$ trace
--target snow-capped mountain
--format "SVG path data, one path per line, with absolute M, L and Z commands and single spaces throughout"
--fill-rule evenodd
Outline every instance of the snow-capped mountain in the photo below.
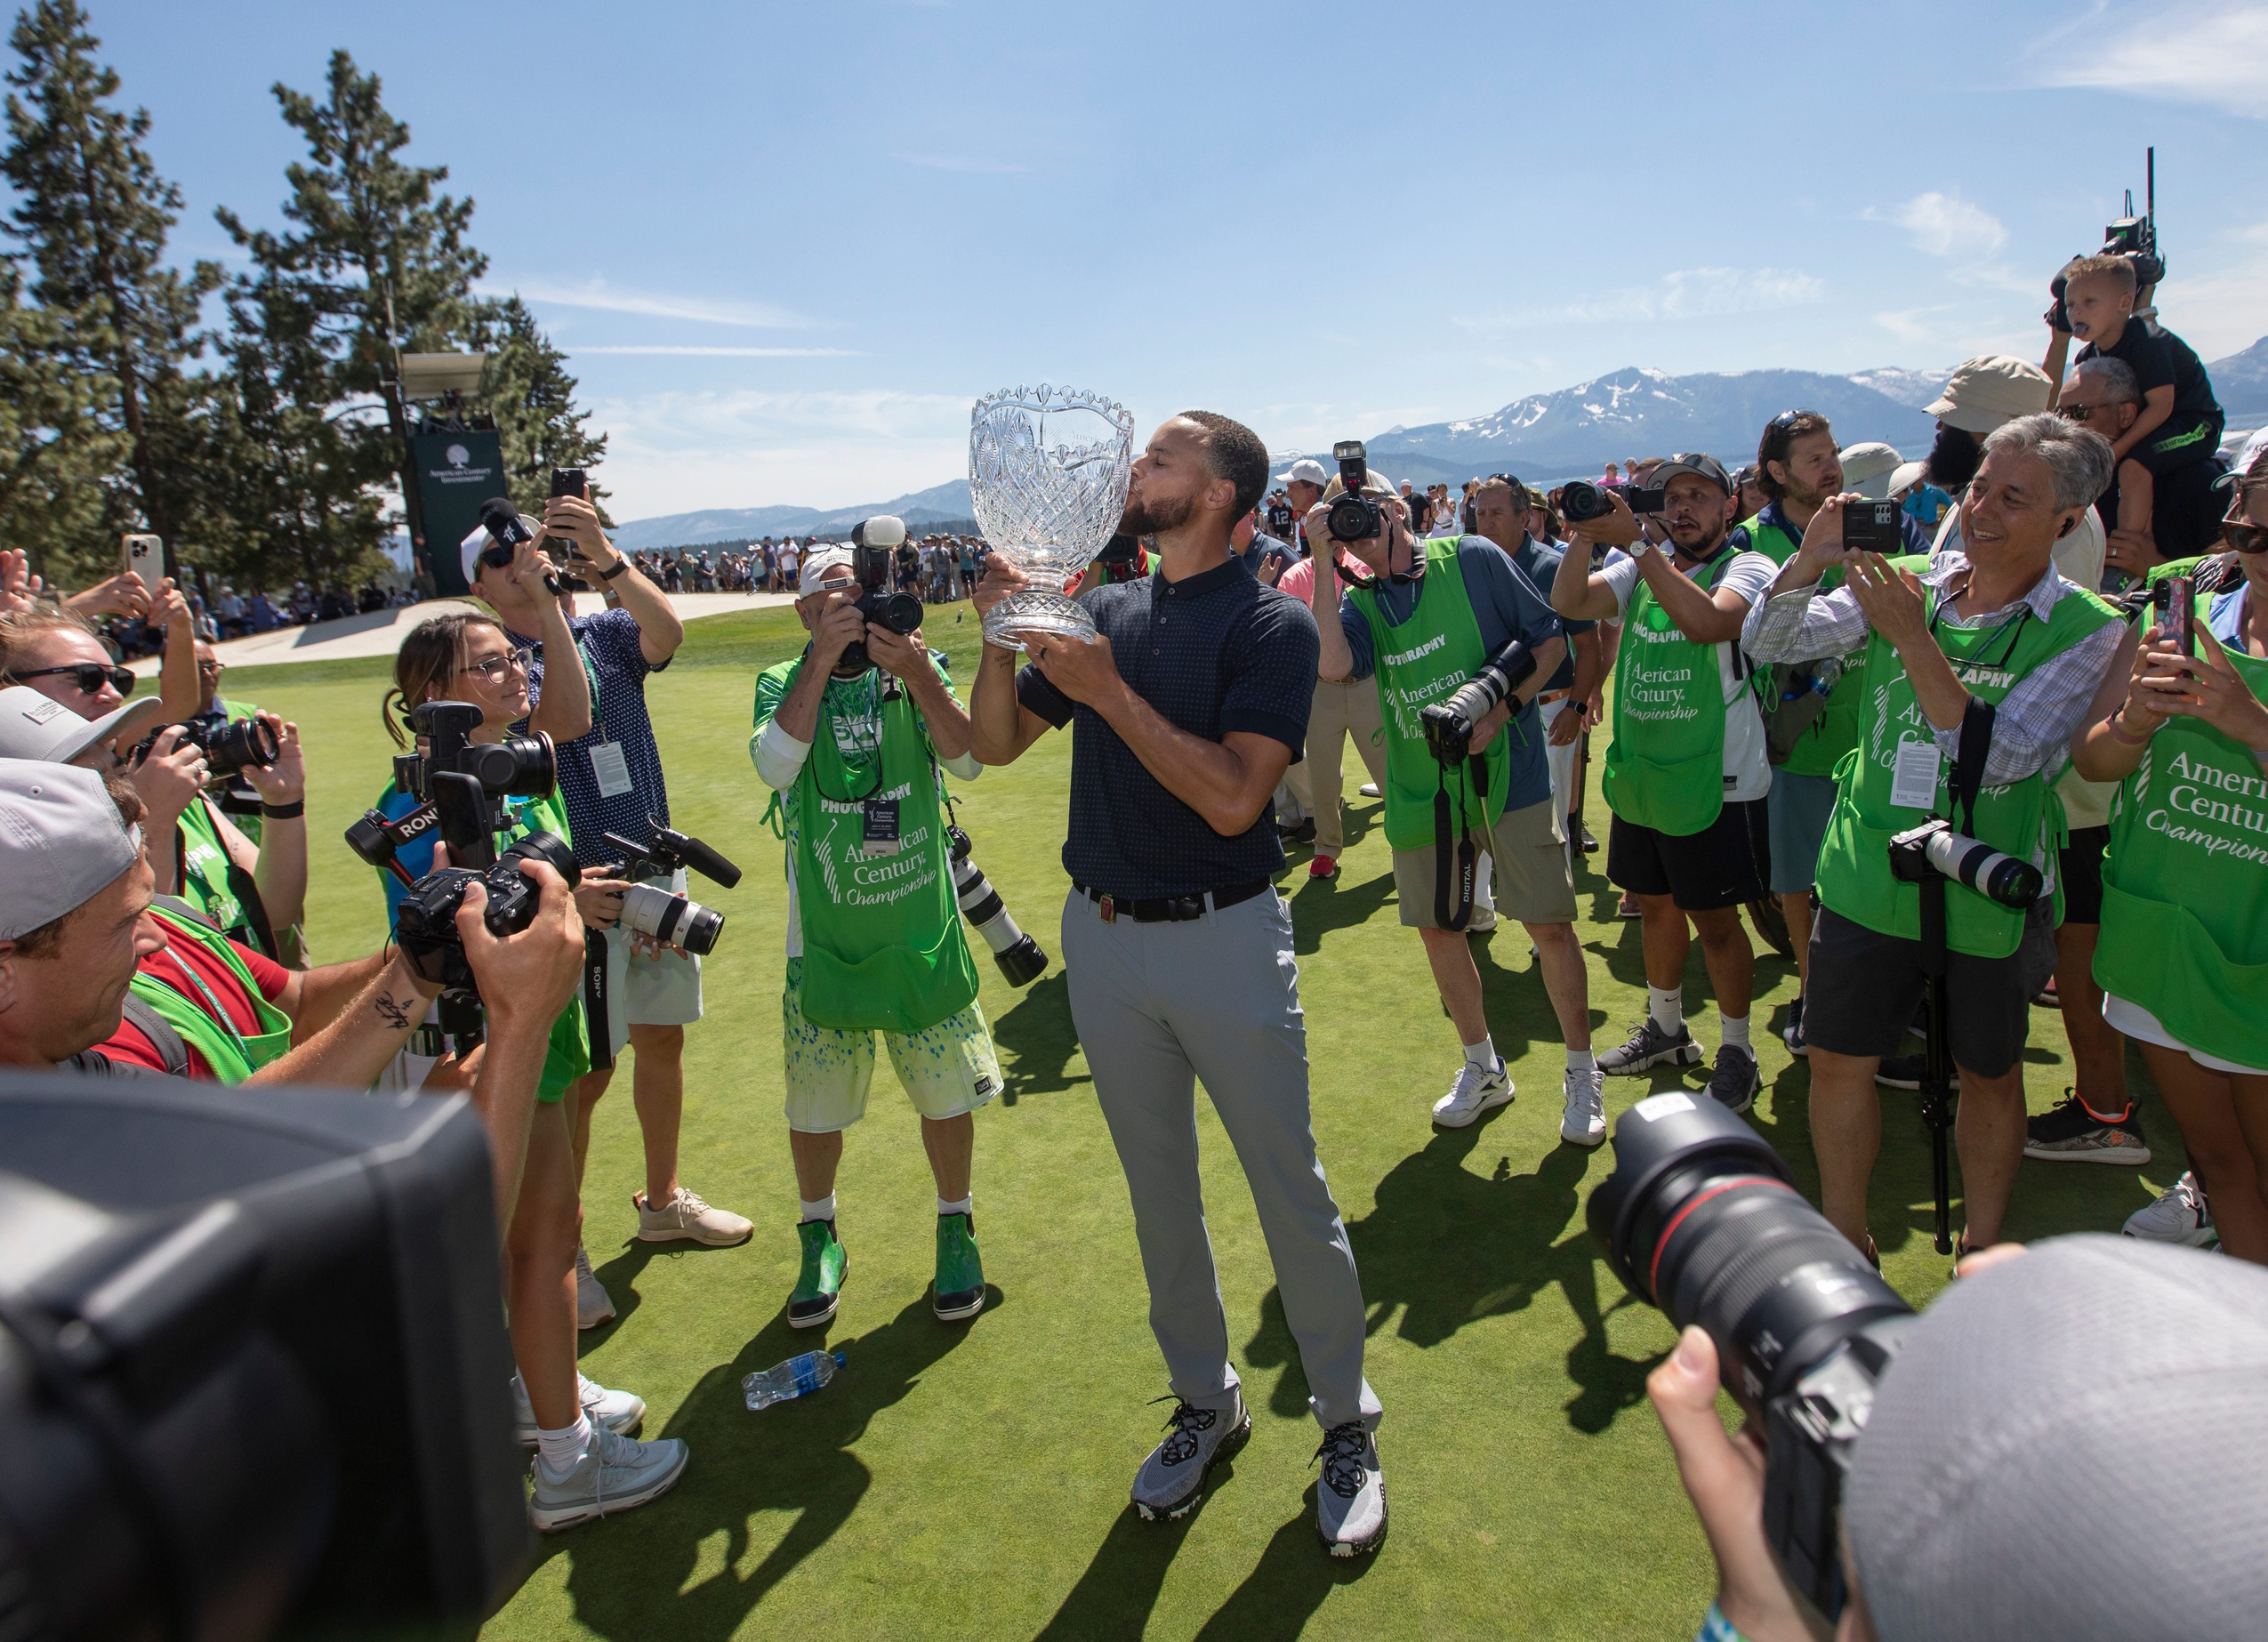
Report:
M 961 479 L 884 502 L 830 510 L 789 505 L 704 511 L 643 519 L 621 524 L 612 538 L 618 550 L 626 552 L 716 543 L 734 543 L 771 535 L 840 533 L 864 519 L 880 514 L 895 514 L 915 531 L 971 519 L 972 511 L 968 481 Z

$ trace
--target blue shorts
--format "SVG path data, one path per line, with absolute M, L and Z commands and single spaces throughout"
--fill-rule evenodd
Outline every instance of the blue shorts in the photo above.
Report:
M 1771 864 L 1770 888 L 1777 894 L 1802 893 L 1813 888 L 1817 861 L 1836 799 L 1838 785 L 1833 777 L 1794 773 L 1775 768 L 1766 799 Z

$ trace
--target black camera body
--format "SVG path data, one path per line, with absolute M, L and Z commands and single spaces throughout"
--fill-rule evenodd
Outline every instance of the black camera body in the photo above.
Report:
M 857 522 L 852 529 L 853 574 L 861 590 L 857 604 L 864 620 L 902 636 L 918 631 L 923 619 L 923 606 L 915 595 L 893 589 L 894 554 L 907 535 L 902 520 L 885 514 Z M 835 671 L 845 677 L 865 672 L 872 663 L 865 642 L 856 640 L 843 650 Z
M 1485 659 L 1471 678 L 1444 701 L 1423 707 L 1419 715 L 1429 753 L 1444 766 L 1453 765 L 1470 756 L 1472 737 L 1477 722 L 1529 678 L 1536 670 L 1536 659 L 1524 643 L 1516 639 Z
M 1633 1293 L 1659 1307 L 1679 1329 L 1698 1323 L 1716 1342 L 1723 1385 L 1767 1433 L 1764 1524 L 1767 1541 L 1790 1582 L 1832 1622 L 1845 1603 L 1838 1529 L 1843 1483 L 1881 1380 L 1894 1361 L 1912 1311 L 1853 1244 L 1801 1196 L 1782 1159 L 1745 1123 L 1703 1095 L 1674 1090 L 1640 1101 L 1616 1122 L 1613 1171 L 1589 1198 L 1587 1224 L 1613 1270 Z
M 493 497 L 483 503 L 479 518 L 492 540 L 480 554 L 480 562 L 501 570 L 510 565 L 519 545 L 537 540 L 521 521 L 517 507 L 509 497 Z M 555 597 L 571 589 L 547 570 L 544 578 L 545 590 Z
M 1896 501 L 1861 499 L 1845 503 L 1842 513 L 1845 549 L 1849 551 L 1868 551 L 1892 557 L 1904 552 L 1902 504 Z
M 246 767 L 270 768 L 280 756 L 280 742 L 273 728 L 257 719 L 230 720 L 220 714 L 207 714 L 171 725 L 161 725 L 142 738 L 134 747 L 130 761 L 139 767 L 150 754 L 157 736 L 168 728 L 180 731 L 175 746 L 192 745 L 203 751 L 212 779 L 230 779 Z
M 1360 440 L 1338 441 L 1332 447 L 1344 494 L 1331 502 L 1325 515 L 1328 532 L 1335 543 L 1350 543 L 1380 536 L 1384 531 L 1384 512 L 1378 503 L 1362 492 L 1369 479 L 1365 447 Z
M 1580 479 L 1568 481 L 1561 490 L 1561 511 L 1570 523 L 1580 523 L 1608 516 L 1612 511 L 1611 495 L 1620 495 L 1635 515 L 1660 514 L 1666 507 L 1666 489 L 1601 485 Z
M 429 873 L 410 888 L 398 908 L 396 936 L 400 947 L 425 979 L 442 985 L 445 1001 L 451 993 L 469 994 L 477 1001 L 477 987 L 455 921 L 468 887 L 476 881 L 484 886 L 487 898 L 482 920 L 490 933 L 500 939 L 525 930 L 532 922 L 541 899 L 536 886 L 519 871 L 520 861 L 541 861 L 558 871 L 572 889 L 582 876 L 570 846 L 555 834 L 541 831 L 518 840 L 486 867 L 444 867 Z

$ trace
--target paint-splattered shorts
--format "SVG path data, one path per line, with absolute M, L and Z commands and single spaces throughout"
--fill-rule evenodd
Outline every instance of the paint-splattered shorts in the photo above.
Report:
M 875 1064 L 874 1031 L 822 1028 L 804 1019 L 800 1006 L 802 960 L 792 957 L 787 963 L 783 1001 L 787 1121 L 795 1131 L 829 1133 L 846 1129 L 864 1116 Z M 895 1072 L 919 1115 L 940 1122 L 973 1110 L 991 1100 L 1003 1086 L 993 1043 L 980 1005 L 974 1002 L 934 1026 L 913 1034 L 881 1033 Z

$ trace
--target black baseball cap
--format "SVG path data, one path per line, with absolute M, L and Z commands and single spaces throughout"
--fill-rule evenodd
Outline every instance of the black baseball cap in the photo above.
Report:
M 1664 487 L 1669 479 L 1680 473 L 1694 474 L 1716 485 L 1729 496 L 1737 488 L 1722 464 L 1706 453 L 1683 453 L 1675 455 L 1654 467 L 1648 476 L 1650 488 Z

